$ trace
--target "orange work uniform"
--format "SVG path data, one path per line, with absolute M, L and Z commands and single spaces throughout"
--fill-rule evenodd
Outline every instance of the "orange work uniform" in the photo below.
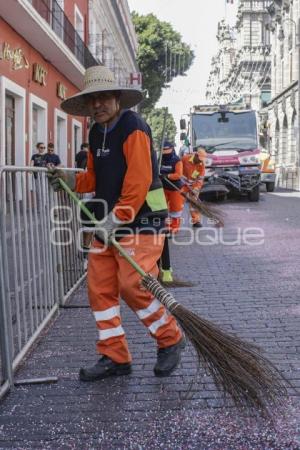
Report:
M 89 139 L 90 149 L 88 153 L 87 171 L 76 176 L 76 192 L 95 192 L 95 198 L 106 202 L 107 212 L 113 211 L 119 220 L 129 222 L 125 229 L 131 229 L 132 233 L 121 236 L 119 242 L 145 271 L 157 276 L 158 272 L 157 261 L 162 253 L 164 237 L 155 227 L 159 218 L 164 225 L 163 202 L 166 208 L 162 187 L 159 183 L 157 162 L 152 149 L 151 132 L 148 126 L 138 114 L 129 110 L 122 113 L 113 127 L 104 129 L 97 123 L 91 129 Z M 96 239 L 89 254 L 87 279 L 90 305 L 94 314 L 99 333 L 97 344 L 97 352 L 118 363 L 126 363 L 132 361 L 121 320 L 120 309 L 120 296 L 124 300 L 146 327 L 157 342 L 158 347 L 163 348 L 176 344 L 183 337 L 176 321 L 153 295 L 140 288 L 140 276 L 119 253 L 114 247 L 104 247 L 103 243 Z M 101 205 L 94 208 L 97 220 L 101 220 L 105 216 Z
M 182 157 L 183 173 L 184 177 L 186 177 L 188 185 L 182 188 L 183 192 L 188 192 L 192 189 L 196 194 L 200 192 L 204 182 L 205 170 L 205 162 L 206 161 L 202 160 L 198 163 L 194 163 L 194 154 L 187 154 Z M 192 224 L 199 223 L 201 220 L 201 213 L 190 204 L 189 206 L 192 222 Z
M 160 173 L 165 176 L 166 180 L 164 179 L 162 180 L 165 194 L 168 206 L 169 216 L 169 228 L 172 233 L 178 232 L 181 223 L 181 219 L 184 203 L 184 198 L 179 191 L 178 191 L 169 184 L 167 180 L 171 181 L 173 184 L 179 188 L 182 186 L 181 179 L 183 175 L 183 167 L 182 163 L 174 151 L 172 154 L 163 154 L 162 159 L 162 163 Z

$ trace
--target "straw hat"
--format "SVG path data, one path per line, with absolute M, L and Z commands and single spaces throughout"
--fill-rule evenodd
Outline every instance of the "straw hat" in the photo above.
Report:
M 99 66 L 93 66 L 87 69 L 84 78 L 84 89 L 80 92 L 68 98 L 61 103 L 61 107 L 66 113 L 81 116 L 90 116 L 90 112 L 86 100 L 89 94 L 111 91 L 118 91 L 121 93 L 120 100 L 120 104 L 121 108 L 130 108 L 138 104 L 143 98 L 142 90 L 132 88 L 122 87 L 117 84 L 111 71 L 107 67 L 98 65 Z

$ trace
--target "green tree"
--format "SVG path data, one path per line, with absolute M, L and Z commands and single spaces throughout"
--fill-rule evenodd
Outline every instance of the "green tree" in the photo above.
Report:
M 138 64 L 143 76 L 143 87 L 147 92 L 147 96 L 141 105 L 141 111 L 147 113 L 152 109 L 161 96 L 163 88 L 175 77 L 179 75 L 185 75 L 187 71 L 190 67 L 194 58 L 194 54 L 190 47 L 182 41 L 181 35 L 172 28 L 171 24 L 164 21 L 160 21 L 154 14 L 143 15 L 133 12 L 132 16 L 139 44 L 137 58 Z
M 161 141 L 163 129 L 164 117 L 165 112 L 165 108 L 153 108 L 146 116 L 144 116 L 151 128 L 152 134 L 155 150 L 159 150 L 161 145 Z M 174 142 L 176 133 L 176 127 L 174 119 L 172 113 L 167 113 L 166 121 L 165 134 L 165 139 L 170 140 L 168 141 Z

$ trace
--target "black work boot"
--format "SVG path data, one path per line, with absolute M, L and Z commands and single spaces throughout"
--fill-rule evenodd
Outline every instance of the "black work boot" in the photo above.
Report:
M 197 222 L 192 225 L 194 229 L 195 228 L 201 228 L 202 226 L 201 222 Z
M 159 348 L 157 354 L 157 361 L 154 370 L 155 375 L 159 377 L 169 376 L 177 367 L 180 361 L 181 353 L 184 348 L 185 348 L 186 344 L 186 340 L 184 335 L 181 340 L 176 344 L 169 347 L 163 348 Z
M 99 360 L 94 366 L 87 368 L 81 368 L 79 372 L 79 379 L 82 381 L 93 381 L 98 380 L 112 376 L 117 376 L 126 375 L 130 374 L 132 370 L 131 363 L 116 363 L 106 356 L 102 356 Z

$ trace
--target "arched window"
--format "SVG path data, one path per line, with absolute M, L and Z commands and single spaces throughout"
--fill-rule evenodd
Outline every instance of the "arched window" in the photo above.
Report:
M 297 120 L 297 114 L 295 110 L 294 109 L 291 122 L 290 133 L 290 161 L 292 164 L 296 162 L 296 146 L 297 138 L 296 134 L 297 130 L 296 126 Z
M 277 117 L 275 129 L 275 135 L 274 146 L 275 160 L 277 166 L 279 163 L 279 156 L 280 132 L 280 127 L 278 118 Z
M 280 159 L 283 164 L 285 164 L 287 163 L 288 143 L 288 139 L 287 141 L 288 135 L 288 125 L 287 116 L 285 115 L 284 117 L 282 129 L 281 144 L 281 152 Z

